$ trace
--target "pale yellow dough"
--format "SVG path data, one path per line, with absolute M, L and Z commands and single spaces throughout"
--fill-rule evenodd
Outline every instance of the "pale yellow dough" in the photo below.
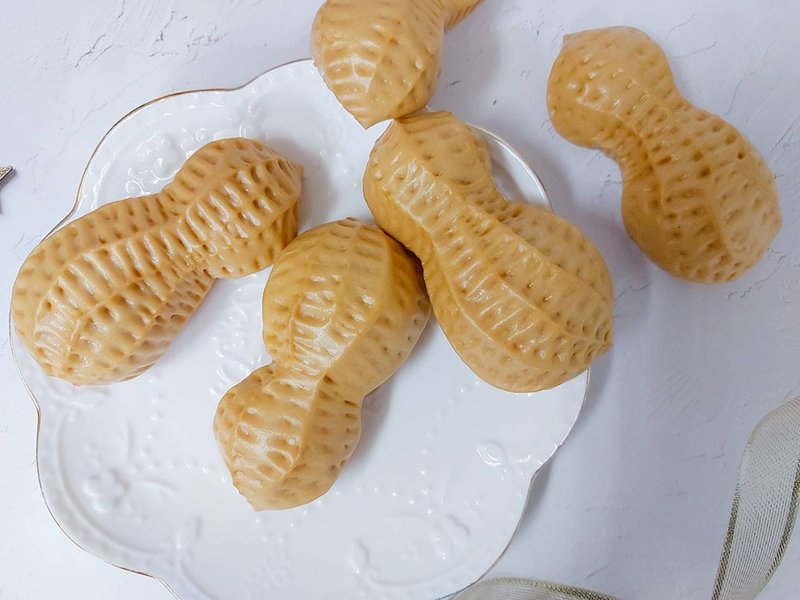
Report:
M 297 237 L 277 260 L 263 294 L 263 337 L 274 363 L 257 370 L 226 393 L 219 404 L 213 427 L 224 459 L 231 472 L 234 485 L 256 510 L 290 508 L 312 501 L 330 488 L 354 450 L 360 436 L 360 413 L 363 397 L 388 379 L 406 359 L 428 321 L 430 310 L 417 260 L 377 227 L 351 219 L 321 225 Z
M 297 204 L 301 188 L 302 169 L 255 140 L 236 138 L 216 141 L 203 147 L 187 160 L 172 182 L 157 194 L 109 203 L 74 221 L 47 237 L 28 257 L 15 280 L 11 304 L 14 326 L 25 346 L 48 374 L 79 385 L 108 383 L 131 378 L 146 370 L 162 355 L 209 290 L 215 278 L 244 276 L 269 266 L 297 232 Z
M 497 191 L 492 176 L 491 163 L 485 144 L 451 113 L 441 112 L 407 117 L 393 122 L 373 148 L 363 181 L 365 198 L 378 223 L 421 259 L 434 313 L 455 350 L 469 367 L 489 384 L 511 391 L 528 392 L 554 387 L 586 369 L 611 343 L 613 293 L 611 280 L 602 256 L 578 228 L 556 215 L 525 203 L 508 201 Z
M 666 56 L 656 43 L 638 29 L 614 27 L 568 35 L 550 74 L 547 96 L 549 112 L 555 128 L 567 139 L 577 144 L 600 148 L 618 162 L 623 176 L 622 214 L 629 235 L 656 264 L 675 276 L 696 282 L 715 283 L 734 280 L 761 259 L 782 224 L 774 178 L 758 151 L 731 124 L 686 102 L 677 89 Z
M 313 59 L 326 83 L 344 107 L 365 127 L 386 119 L 404 116 L 425 107 L 435 88 L 440 73 L 440 56 L 445 29 L 454 25 L 469 14 L 481 0 L 327 0 L 318 12 L 311 33 Z

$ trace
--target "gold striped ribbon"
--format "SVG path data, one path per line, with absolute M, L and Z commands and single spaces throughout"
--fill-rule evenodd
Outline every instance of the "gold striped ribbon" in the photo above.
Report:
M 749 438 L 741 463 L 728 526 L 711 600 L 754 600 L 770 579 L 783 558 L 795 521 L 800 493 L 800 396 L 777 408 L 761 420 Z M 506 578 L 478 582 L 455 596 L 452 600 L 616 600 L 611 596 L 579 588 L 532 580 Z

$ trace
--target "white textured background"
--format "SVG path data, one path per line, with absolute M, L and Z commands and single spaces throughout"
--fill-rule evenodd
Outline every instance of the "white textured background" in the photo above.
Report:
M 589 587 L 628 599 L 709 598 L 740 458 L 748 434 L 763 414 L 800 391 L 800 2 L 793 0 L 669 2 L 562 0 L 485 0 L 485 5 L 447 36 L 442 76 L 433 107 L 446 108 L 505 137 L 522 151 L 547 185 L 555 210 L 577 222 L 595 241 L 610 264 L 617 292 L 615 348 L 594 367 L 591 398 L 570 439 L 534 485 L 531 504 L 514 542 L 493 573 L 544 578 Z M 7 314 L 12 280 L 21 262 L 45 232 L 70 209 L 83 168 L 100 137 L 122 114 L 153 97 L 188 88 L 237 86 L 270 67 L 308 55 L 308 30 L 319 0 L 72 0 L 0 0 L 0 164 L 13 164 L 18 172 L 0 191 L 0 314 Z M 620 178 L 615 164 L 595 152 L 571 146 L 552 132 L 544 102 L 544 84 L 565 32 L 613 24 L 635 25 L 650 33 L 669 53 L 681 89 L 696 103 L 729 119 L 760 149 L 777 175 L 785 226 L 765 259 L 739 281 L 713 288 L 673 280 L 646 261 L 623 232 L 619 212 Z M 5 332 L 0 337 L 0 599 L 166 599 L 171 596 L 155 581 L 114 569 L 75 548 L 50 519 L 39 492 L 34 463 L 35 411 L 13 368 Z M 795 598 L 800 588 L 800 539 L 794 539 L 782 566 L 762 598 L 769 600 Z

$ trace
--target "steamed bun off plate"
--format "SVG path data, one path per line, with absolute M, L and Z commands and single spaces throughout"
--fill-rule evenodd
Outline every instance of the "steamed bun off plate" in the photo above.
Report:
M 311 32 L 313 59 L 327 85 L 342 105 L 365 128 L 384 120 L 411 114 L 425 107 L 433 94 L 440 74 L 440 58 L 445 31 L 469 15 L 482 0 L 327 0 L 318 11 Z
M 652 261 L 674 276 L 695 282 L 717 283 L 735 280 L 761 259 L 780 228 L 781 219 L 774 176 L 759 153 L 740 132 L 724 120 L 689 103 L 678 91 L 667 58 L 659 46 L 640 30 L 627 27 L 611 27 L 568 35 L 551 71 L 547 92 L 548 109 L 555 129 L 572 143 L 601 149 L 619 163 L 623 179 L 622 216 L 629 235 Z

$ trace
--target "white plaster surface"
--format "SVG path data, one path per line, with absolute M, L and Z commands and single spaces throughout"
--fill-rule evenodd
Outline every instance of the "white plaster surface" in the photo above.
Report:
M 615 348 L 594 367 L 589 401 L 570 439 L 534 485 L 530 506 L 514 541 L 492 574 L 536 577 L 588 587 L 627 599 L 709 598 L 739 463 L 747 436 L 763 414 L 800 391 L 800 102 L 800 4 L 796 0 L 640 2 L 487 0 L 472 17 L 447 35 L 440 87 L 432 103 L 498 133 L 520 149 L 543 180 L 556 211 L 578 223 L 607 257 L 617 292 Z M 168 0 L 0 1 L 0 163 L 14 165 L 18 172 L 0 189 L 0 314 L 6 314 L 15 270 L 45 232 L 71 208 L 81 172 L 100 137 L 124 113 L 151 98 L 182 89 L 237 86 L 272 66 L 308 55 L 308 29 L 319 2 L 312 0 Z M 544 104 L 544 85 L 563 33 L 610 24 L 638 25 L 665 47 L 683 92 L 700 106 L 725 116 L 759 147 L 777 175 L 785 226 L 765 259 L 737 282 L 715 287 L 692 285 L 670 278 L 647 261 L 623 232 L 619 212 L 620 176 L 614 163 L 593 151 L 572 146 L 552 131 Z M 77 549 L 53 524 L 41 499 L 34 465 L 35 411 L 14 369 L 5 332 L 0 339 L 0 599 L 166 599 L 171 595 L 156 582 L 109 566 Z M 769 600 L 796 598 L 800 584 L 800 542 L 797 533 L 782 566 L 762 597 Z

